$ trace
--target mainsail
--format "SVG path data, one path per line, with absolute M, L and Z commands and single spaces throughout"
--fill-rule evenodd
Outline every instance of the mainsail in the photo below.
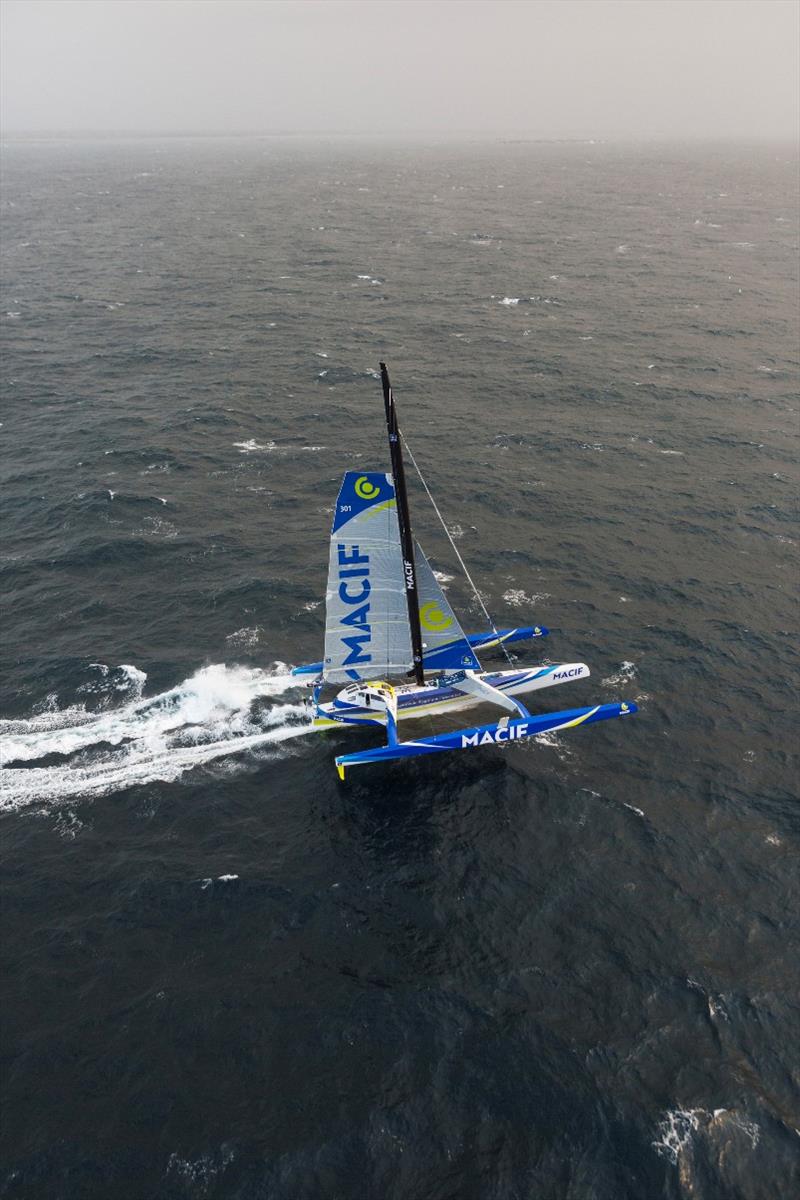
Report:
M 332 530 L 326 603 L 326 626 L 323 676 L 333 682 L 380 678 L 384 675 L 403 674 L 413 666 L 413 662 L 395 492 L 391 477 L 385 473 L 346 472 L 336 503 Z
M 426 670 L 447 670 L 464 669 L 481 670 L 481 665 L 448 602 L 418 541 L 415 548 L 419 593 L 419 615 L 424 652 L 423 665 Z

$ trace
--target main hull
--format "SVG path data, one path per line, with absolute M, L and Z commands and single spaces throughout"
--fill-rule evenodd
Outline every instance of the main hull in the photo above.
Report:
M 443 685 L 432 682 L 420 687 L 415 684 L 396 686 L 398 721 L 463 710 L 487 702 L 481 696 L 460 691 L 456 685 Z M 588 677 L 591 673 L 584 663 L 567 663 L 520 670 L 480 673 L 479 678 L 508 696 L 522 696 L 541 689 Z M 332 701 L 318 705 L 318 714 L 314 721 L 315 728 L 341 727 L 348 725 L 386 725 L 386 714 L 384 710 L 371 708 L 344 698 L 343 692 Z

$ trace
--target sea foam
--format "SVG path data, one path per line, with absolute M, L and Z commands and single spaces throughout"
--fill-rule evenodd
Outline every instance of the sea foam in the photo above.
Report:
M 75 796 L 99 796 L 135 785 L 157 781 L 171 782 L 198 765 L 302 735 L 312 730 L 306 705 L 293 699 L 280 703 L 268 703 L 298 689 L 297 680 L 289 674 L 285 664 L 276 664 L 270 671 L 219 664 L 205 667 L 169 691 L 92 714 L 77 706 L 35 715 L 26 720 L 0 722 L 0 808 L 15 809 L 37 801 L 52 802 Z M 35 766 L 37 761 L 57 755 L 67 760 L 57 765 Z

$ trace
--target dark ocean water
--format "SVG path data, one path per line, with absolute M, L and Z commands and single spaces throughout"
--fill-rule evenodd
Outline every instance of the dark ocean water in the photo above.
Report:
M 606 1200 L 791 1197 L 800 1191 L 800 944 L 796 722 L 798 359 L 797 161 L 786 148 L 157 140 L 111 144 L 13 143 L 4 148 L 2 301 L 3 595 L 2 677 L 3 1055 L 2 1197 L 231 1200 L 328 1198 Z M 635 698 L 639 716 L 543 741 L 356 770 L 339 785 L 332 756 L 376 739 L 362 733 L 300 735 L 304 698 L 285 665 L 320 658 L 329 515 L 343 469 L 386 467 L 377 364 L 388 360 L 404 429 L 498 623 L 550 626 L 519 661 L 587 660 L 592 679 L 539 696 L 535 709 Z M 470 631 L 484 627 L 420 489 L 411 497 L 418 531 Z

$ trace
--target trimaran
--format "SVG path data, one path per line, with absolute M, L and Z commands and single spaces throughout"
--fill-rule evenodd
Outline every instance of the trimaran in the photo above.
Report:
M 426 557 L 412 533 L 397 412 L 386 366 L 380 363 L 392 472 L 348 471 L 344 476 L 334 510 L 326 601 L 324 661 L 295 668 L 293 675 L 313 676 L 314 727 L 385 726 L 388 744 L 339 756 L 335 760 L 341 780 L 350 766 L 525 739 L 635 713 L 636 703 L 624 701 L 533 716 L 518 698 L 527 693 L 589 676 L 589 668 L 581 662 L 484 672 L 476 651 L 548 634 L 543 625 L 496 630 L 451 537 L 450 541 L 491 627 L 487 633 L 465 635 Z M 456 710 L 487 702 L 508 711 L 496 722 L 401 742 L 397 721 Z M 320 700 L 326 684 L 346 684 L 331 701 Z M 450 534 L 423 479 L 426 490 L 446 531 Z

